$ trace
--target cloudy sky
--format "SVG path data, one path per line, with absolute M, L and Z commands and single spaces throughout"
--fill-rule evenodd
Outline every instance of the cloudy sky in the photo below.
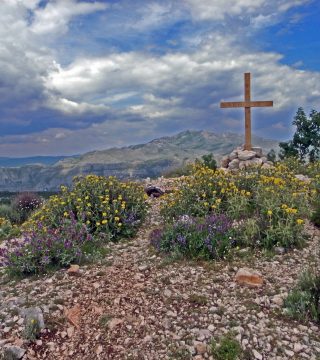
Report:
M 188 129 L 216 131 L 243 132 L 243 111 L 239 109 L 219 109 L 219 101 L 241 101 L 243 97 L 243 72 L 252 72 L 253 100 L 274 100 L 275 108 L 253 109 L 253 132 L 268 138 L 287 139 L 292 135 L 291 121 L 298 107 L 302 105 L 308 113 L 312 108 L 320 111 L 320 0 L 99 0 L 0 0 L 0 156 L 19 156 L 75 154 L 92 150 L 139 143 Z

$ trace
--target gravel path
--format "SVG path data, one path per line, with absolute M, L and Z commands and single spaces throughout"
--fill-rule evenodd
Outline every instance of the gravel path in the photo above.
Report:
M 247 359 L 320 359 L 320 327 L 313 323 L 293 321 L 282 314 L 281 306 L 282 300 L 294 285 L 301 271 L 313 263 L 319 264 L 319 232 L 309 227 L 312 238 L 305 249 L 274 257 L 270 259 L 258 254 L 252 256 L 243 252 L 234 259 L 213 263 L 173 262 L 157 255 L 149 246 L 148 237 L 151 230 L 159 224 L 159 199 L 150 199 L 151 207 L 147 222 L 132 242 L 111 245 L 111 252 L 101 264 L 81 267 L 79 276 L 70 276 L 64 269 L 40 279 L 25 279 L 21 281 L 8 281 L 4 274 L 0 279 L 0 347 L 14 344 L 27 350 L 23 359 L 171 359 L 213 359 L 209 351 L 209 345 L 212 338 L 218 339 L 225 333 L 232 331 L 244 350 Z M 30 345 L 22 338 L 23 320 L 19 314 L 19 309 L 30 306 L 40 306 L 44 314 L 47 329 L 43 330 L 40 339 Z M 240 267 L 248 267 L 260 271 L 265 281 L 261 288 L 250 288 L 236 283 L 234 277 Z

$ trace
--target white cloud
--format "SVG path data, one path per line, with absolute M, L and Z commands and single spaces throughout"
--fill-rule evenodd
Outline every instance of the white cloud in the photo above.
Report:
M 58 110 L 65 114 L 71 114 L 75 115 L 86 114 L 94 114 L 98 115 L 101 114 L 105 114 L 110 108 L 102 104 L 98 105 L 91 104 L 83 102 L 78 103 L 64 98 L 56 98 L 52 96 L 48 100 L 46 104 L 49 108 Z
M 235 16 L 246 15 L 253 16 L 270 15 L 270 13 L 284 12 L 295 6 L 299 6 L 310 1 L 308 0 L 185 0 L 190 9 L 192 15 L 195 20 L 222 20 L 227 16 Z
M 91 3 L 74 0 L 57 0 L 49 2 L 44 8 L 38 8 L 34 13 L 35 18 L 32 24 L 31 29 L 34 33 L 42 35 L 56 33 L 60 34 L 65 33 L 68 29 L 68 25 L 71 19 L 76 16 L 89 14 L 93 12 L 104 10 L 108 7 L 108 4 L 101 2 L 95 2 Z
M 212 34 L 200 48 L 192 53 L 174 53 L 155 56 L 132 52 L 120 54 L 114 54 L 101 58 L 78 60 L 65 69 L 61 68 L 49 74 L 46 85 L 49 90 L 59 94 L 64 98 L 79 101 L 90 102 L 91 94 L 96 94 L 95 102 L 99 102 L 99 94 L 103 94 L 104 99 L 112 98 L 115 94 L 128 93 L 139 89 L 141 97 L 140 104 L 134 103 L 132 109 L 142 111 L 146 108 L 146 113 L 161 114 L 157 109 L 161 109 L 164 103 L 167 108 L 165 114 L 167 115 L 170 108 L 184 107 L 194 93 L 204 92 L 204 96 L 208 97 L 205 91 L 215 89 L 211 102 L 218 102 L 220 97 L 225 99 L 243 97 L 242 90 L 242 73 L 248 71 L 253 72 L 254 96 L 259 97 L 274 99 L 276 111 L 300 104 L 314 103 L 320 91 L 320 74 L 311 72 L 298 70 L 280 63 L 281 55 L 275 53 L 253 52 L 237 45 L 231 37 L 222 36 L 218 34 Z M 153 111 L 148 111 L 152 103 Z

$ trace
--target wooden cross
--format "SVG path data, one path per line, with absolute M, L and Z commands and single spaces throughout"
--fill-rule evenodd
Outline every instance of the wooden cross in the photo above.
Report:
M 245 95 L 244 102 L 221 102 L 220 105 L 221 108 L 232 108 L 245 107 L 245 141 L 244 150 L 252 150 L 251 137 L 251 107 L 273 107 L 273 101 L 251 101 L 251 73 L 244 73 L 244 89 Z

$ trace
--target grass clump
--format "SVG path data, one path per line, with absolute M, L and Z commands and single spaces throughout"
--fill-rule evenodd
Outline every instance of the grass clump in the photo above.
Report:
M 300 278 L 296 287 L 290 292 L 288 296 L 285 300 L 284 305 L 286 314 L 294 318 L 301 320 L 310 319 L 316 322 L 320 323 L 320 275 L 319 271 L 315 270 L 308 270 L 303 273 Z
M 214 339 L 212 339 L 211 344 L 211 353 L 216 360 L 232 360 L 241 359 L 242 351 L 241 347 L 238 341 L 234 338 L 233 334 L 229 333 L 220 338 L 218 342 Z

